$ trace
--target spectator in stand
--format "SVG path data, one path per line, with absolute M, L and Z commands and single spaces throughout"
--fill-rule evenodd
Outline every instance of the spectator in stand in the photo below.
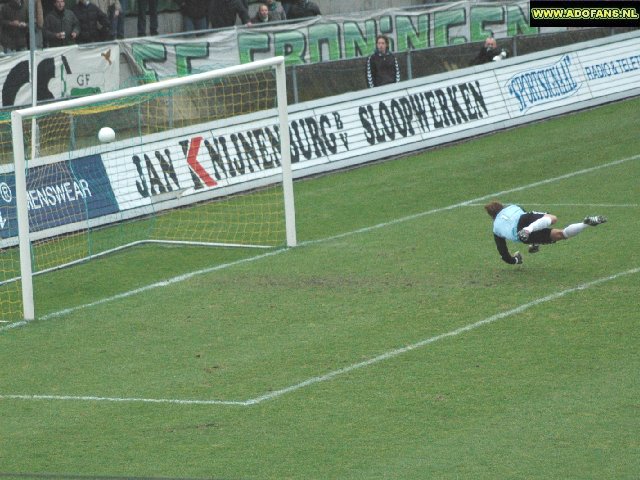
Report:
M 44 18 L 42 0 L 35 0 L 35 32 L 36 48 L 43 48 L 43 34 Z M 27 13 L 29 8 L 29 0 L 23 0 L 27 6 Z M 27 33 L 27 39 L 29 45 L 29 33 Z
M 306 0 L 298 0 L 292 4 L 289 11 L 287 13 L 287 19 L 297 19 L 322 15 L 318 5 L 312 1 Z
M 149 19 L 150 36 L 158 35 L 158 0 L 137 0 L 137 33 L 138 37 L 146 36 L 146 16 L 148 11 Z
M 392 83 L 396 83 L 400 81 L 400 71 L 396 57 L 389 51 L 390 42 L 387 36 L 379 34 L 376 38 L 376 50 L 367 60 L 366 70 L 367 86 L 371 88 Z
M 125 32 L 124 34 L 126 17 L 129 10 L 129 0 L 119 0 L 121 8 L 120 13 L 117 17 L 117 24 L 115 28 L 116 34 L 117 39 L 125 39 Z
M 281 0 L 282 7 L 285 13 L 286 18 L 288 19 L 289 17 L 289 12 L 291 8 L 292 5 L 298 1 L 296 0 Z
M 207 0 L 182 0 L 180 6 L 183 18 L 183 31 L 187 32 L 201 30 L 206 30 L 208 27 L 207 13 L 208 9 L 208 4 Z
M 494 37 L 491 36 L 486 39 L 484 44 L 478 54 L 475 58 L 472 63 L 474 65 L 479 65 L 506 58 L 507 54 L 505 50 L 498 48 L 497 43 Z
M 110 40 L 110 22 L 105 12 L 104 12 L 89 0 L 79 0 L 72 10 L 79 22 L 80 26 L 80 32 L 78 36 L 78 43 L 82 44 L 98 42 Z
M 124 31 L 126 18 L 129 7 L 129 0 L 116 0 L 116 6 L 119 2 L 120 7 L 118 10 L 117 6 L 112 21 L 112 34 L 116 33 L 115 34 L 115 39 L 124 39 L 125 35 Z
M 43 12 L 43 2 L 40 0 L 35 0 L 35 32 L 36 48 L 43 48 L 43 34 L 44 18 L 47 12 Z M 27 42 L 27 50 L 29 47 L 29 36 L 28 19 L 27 22 L 26 32 Z M 25 5 L 27 9 L 27 19 L 29 14 L 29 0 L 21 0 Z M 3 42 L 0 36 L 0 41 L 3 46 L 7 46 Z M 53 9 L 53 3 L 51 3 L 51 9 Z M 7 0 L 8 4 L 10 0 Z
M 283 8 L 277 1 L 273 0 L 265 0 L 265 4 L 268 8 L 270 16 L 273 21 L 279 21 L 286 20 L 286 14 Z
M 45 17 L 43 29 L 44 35 L 45 46 L 52 47 L 64 46 L 74 44 L 80 32 L 80 26 L 77 18 L 73 12 L 65 8 L 65 0 L 55 0 L 54 5 L 54 9 Z
M 10 0 L 0 8 L 0 23 L 2 27 L 0 38 L 5 53 L 9 53 L 26 50 L 28 46 L 28 13 L 26 0 Z
M 243 0 L 211 0 L 209 6 L 209 20 L 212 28 L 222 28 L 234 26 L 236 22 L 236 17 L 240 18 L 241 23 L 246 25 L 250 23 L 250 16 Z
M 47 15 L 53 11 L 54 11 L 54 5 L 55 1 L 53 0 L 41 0 L 43 11 L 44 19 Z
M 269 10 L 266 4 L 260 3 L 258 9 L 254 17 L 251 18 L 250 23 L 253 25 L 259 25 L 263 23 L 271 22 L 272 20 Z
M 101 11 L 106 13 L 109 20 L 110 30 L 110 39 L 113 40 L 117 38 L 122 39 L 124 38 L 124 14 L 122 5 L 120 0 L 94 0 L 96 5 Z M 124 3 L 127 0 L 123 0 Z

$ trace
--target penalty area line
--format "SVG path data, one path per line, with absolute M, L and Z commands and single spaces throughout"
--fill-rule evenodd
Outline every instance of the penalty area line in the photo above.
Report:
M 247 401 L 247 404 L 254 405 L 269 400 L 314 384 L 325 382 L 341 375 L 387 360 L 447 338 L 454 337 L 505 318 L 518 314 L 538 305 L 558 299 L 572 293 L 590 288 L 597 285 L 640 272 L 640 267 L 629 270 L 595 280 L 540 298 L 506 311 L 494 315 L 479 321 L 439 335 L 431 337 L 407 346 L 386 352 L 370 359 L 333 371 L 321 376 L 313 377 L 294 385 L 268 393 Z
M 330 372 L 323 375 L 313 377 L 293 385 L 266 393 L 257 397 L 242 401 L 222 400 L 194 400 L 135 398 L 118 398 L 94 396 L 21 395 L 0 394 L 0 399 L 27 400 L 56 400 L 79 401 L 108 402 L 133 402 L 162 404 L 195 405 L 253 406 L 285 395 L 310 386 L 328 381 L 340 376 L 399 356 L 445 339 L 454 337 L 506 318 L 516 315 L 541 304 L 553 301 L 575 292 L 582 291 L 613 280 L 640 272 L 639 267 L 588 282 L 542 297 L 509 310 L 505 311 L 445 333 L 431 337 L 403 347 L 388 351 L 372 358 Z
M 527 206 L 562 207 L 581 207 L 624 208 L 635 208 L 640 207 L 640 204 L 598 204 L 558 203 L 541 203 L 519 202 L 511 202 L 509 203 L 522 204 L 526 204 Z M 464 206 L 469 207 L 480 207 L 485 205 L 480 203 L 473 203 Z
M 239 406 L 247 406 L 252 404 L 248 401 L 216 400 L 178 399 L 152 398 L 118 397 L 90 396 L 56 395 L 22 394 L 0 394 L 0 399 L 17 400 L 37 400 L 44 401 L 48 400 L 67 401 L 107 402 L 120 403 L 139 403 L 162 404 L 193 405 L 216 405 Z

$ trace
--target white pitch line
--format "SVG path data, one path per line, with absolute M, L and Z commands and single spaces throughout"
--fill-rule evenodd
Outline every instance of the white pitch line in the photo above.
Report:
M 575 171 L 559 176 L 517 187 L 493 193 L 444 207 L 433 209 L 375 225 L 321 239 L 300 242 L 298 247 L 330 242 L 334 240 L 372 231 L 423 217 L 429 215 L 470 205 L 484 200 L 499 197 L 511 193 L 520 191 L 589 173 L 635 160 L 640 159 L 640 154 L 592 167 Z M 169 286 L 195 277 L 231 267 L 259 260 L 286 252 L 289 249 L 279 249 L 255 256 L 191 272 L 143 287 L 122 293 L 93 302 L 72 307 L 41 316 L 36 320 L 40 321 L 52 319 L 85 309 L 122 299 L 155 289 Z M 23 320 L 0 327 L 0 333 L 27 325 L 31 322 Z
M 322 239 L 309 241 L 301 243 L 301 245 L 309 245 L 319 243 L 324 243 L 333 240 L 371 231 L 423 217 L 429 215 L 446 211 L 461 207 L 465 207 L 488 199 L 492 199 L 512 193 L 570 178 L 584 174 L 593 172 L 601 169 L 619 165 L 627 162 L 640 159 L 640 154 L 593 167 L 583 169 L 559 176 L 536 182 L 522 186 L 493 193 L 444 207 L 437 208 L 411 215 L 387 222 L 345 233 Z
M 0 394 L 0 399 L 27 400 L 36 400 L 81 401 L 104 402 L 131 402 L 144 403 L 167 404 L 192 405 L 221 405 L 244 406 L 250 405 L 250 403 L 241 401 L 211 400 L 190 400 L 168 399 L 140 398 L 127 398 L 92 396 L 53 395 L 4 395 Z
M 39 321 L 52 319 L 81 310 L 97 306 L 117 300 L 122 299 L 155 289 L 169 286 L 173 284 L 188 280 L 196 276 L 221 270 L 245 263 L 248 263 L 279 254 L 288 249 L 278 249 L 259 255 L 242 259 L 235 261 L 218 265 L 205 269 L 187 273 L 167 280 L 158 282 L 142 287 L 89 303 L 72 307 L 48 314 L 42 316 L 37 319 Z M 28 325 L 31 321 L 22 320 L 0 328 L 0 332 Z
M 520 203 L 525 204 L 528 206 L 543 206 L 562 207 L 566 206 L 577 207 L 591 207 L 614 208 L 635 208 L 640 207 L 640 204 L 586 204 L 582 203 L 578 204 L 564 203 L 541 203 L 519 202 L 510 202 L 513 203 Z M 480 203 L 475 203 L 466 205 L 468 207 L 475 207 L 484 206 L 484 204 Z
M 452 331 L 432 337 L 404 347 L 389 351 L 372 358 L 331 372 L 321 376 L 313 377 L 297 384 L 259 396 L 246 402 L 252 405 L 281 396 L 311 385 L 327 381 L 339 376 L 395 357 L 447 338 L 456 336 L 494 322 L 522 312 L 536 306 L 565 296 L 571 293 L 582 290 L 628 275 L 639 273 L 640 268 L 635 268 L 589 282 L 546 296 L 504 312 L 499 313 L 474 323 L 464 326 Z
M 640 272 L 640 267 L 629 270 L 581 284 L 577 286 L 540 298 L 459 328 L 439 335 L 428 338 L 404 347 L 388 351 L 370 359 L 341 368 L 320 376 L 313 377 L 293 385 L 277 390 L 269 392 L 254 398 L 242 401 L 218 400 L 183 400 L 175 399 L 119 398 L 91 396 L 21 395 L 8 395 L 0 394 L 0 399 L 35 400 L 57 400 L 107 402 L 131 402 L 165 404 L 196 405 L 252 406 L 268 401 L 310 386 L 328 381 L 347 373 L 385 361 L 444 339 L 457 336 L 495 322 L 523 312 L 535 306 L 561 298 L 569 294 L 587 289 L 622 277 Z

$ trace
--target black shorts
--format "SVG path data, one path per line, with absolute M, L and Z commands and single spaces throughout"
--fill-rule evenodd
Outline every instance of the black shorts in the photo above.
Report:
M 556 243 L 551 238 L 551 228 L 546 228 L 531 233 L 527 241 L 521 243 L 530 244 L 545 244 Z M 545 213 L 537 212 L 527 212 L 520 217 L 517 228 L 519 231 L 545 215 Z

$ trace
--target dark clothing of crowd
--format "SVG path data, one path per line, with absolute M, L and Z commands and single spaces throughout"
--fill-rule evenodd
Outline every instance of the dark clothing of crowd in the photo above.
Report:
M 28 13 L 26 0 L 9 0 L 9 2 L 5 3 L 0 10 L 1 26 L 1 31 L 0 40 L 5 52 L 9 52 L 25 50 L 28 48 Z
M 42 0 L 41 12 L 44 6 L 44 21 L 42 25 L 42 35 L 45 47 L 54 47 L 114 40 L 116 36 L 115 27 L 117 19 L 113 18 L 115 12 L 105 12 L 89 0 L 77 0 L 73 7 L 59 9 L 55 7 L 56 0 Z M 237 21 L 244 25 L 263 23 L 266 20 L 257 15 L 252 19 L 249 14 L 249 0 L 176 0 L 185 21 L 189 19 L 196 29 L 209 28 L 217 29 L 235 26 Z M 0 40 L 5 52 L 19 51 L 28 48 L 28 23 L 27 0 L 6 0 L 0 9 Z M 321 15 L 320 8 L 315 2 L 308 0 L 280 0 L 280 3 L 268 3 L 269 13 L 268 20 L 299 19 Z M 137 0 L 138 10 L 138 36 L 146 36 L 146 15 L 150 16 L 150 35 L 158 35 L 157 0 Z M 124 38 L 124 34 L 118 26 L 118 38 Z M 119 12 L 123 18 L 128 12 L 123 10 Z
M 307 0 L 297 0 L 294 2 L 292 2 L 288 12 L 287 13 L 287 19 L 297 19 L 322 15 L 319 6 L 314 2 Z
M 211 0 L 209 7 L 209 20 L 211 24 L 211 28 L 222 28 L 234 26 L 236 22 L 236 16 L 239 17 L 242 24 L 247 24 L 250 20 L 248 9 L 243 0 Z
M 376 49 L 376 52 L 368 58 L 366 68 L 367 70 L 366 75 L 368 87 L 371 88 L 392 83 L 396 83 L 400 81 L 400 71 L 396 57 L 390 52 L 383 53 Z
M 471 64 L 474 65 L 480 65 L 494 61 L 495 58 L 501 56 L 501 54 L 505 56 L 504 50 L 498 47 L 496 41 L 493 39 L 488 39 L 485 43 L 481 48 L 477 55 L 474 59 Z
M 43 30 L 45 43 L 48 47 L 57 47 L 75 44 L 75 38 L 71 35 L 74 31 L 78 36 L 80 32 L 80 26 L 77 18 L 73 12 L 65 8 L 61 11 L 55 9 L 48 14 L 45 18 Z M 64 31 L 65 35 L 64 38 L 58 38 L 57 34 Z
M 158 29 L 159 25 L 158 20 L 158 0 L 137 0 L 138 11 L 137 12 L 137 33 L 139 37 L 146 36 L 146 17 L 148 12 L 149 18 L 149 26 L 150 36 L 158 35 Z
M 206 18 L 208 14 L 208 9 L 209 5 L 207 0 L 183 0 L 181 3 L 181 11 L 183 15 L 187 15 L 193 19 Z
M 80 32 L 77 39 L 78 43 L 91 43 L 95 42 L 106 41 L 110 39 L 110 22 L 105 12 L 102 12 L 94 3 L 86 3 L 80 1 L 71 9 L 78 20 L 80 27 Z

